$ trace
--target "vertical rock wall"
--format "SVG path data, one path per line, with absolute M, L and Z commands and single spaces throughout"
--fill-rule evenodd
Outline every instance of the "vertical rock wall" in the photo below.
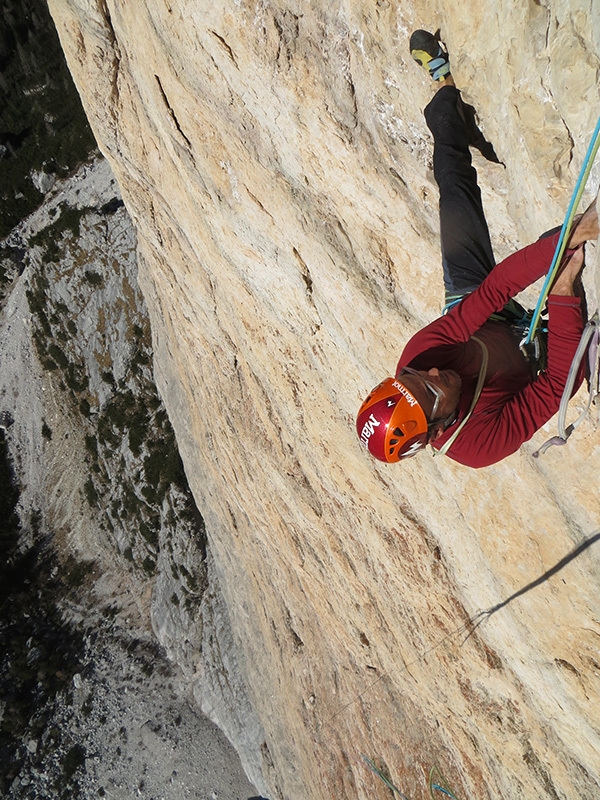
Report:
M 574 443 L 535 462 L 530 454 L 549 434 L 544 430 L 507 461 L 476 473 L 428 455 L 392 469 L 368 460 L 354 435 L 354 414 L 365 392 L 394 367 L 403 341 L 438 313 L 441 301 L 435 185 L 430 171 L 431 143 L 420 112 L 434 89 L 409 58 L 406 45 L 412 28 L 440 28 L 452 54 L 455 78 L 479 112 L 483 128 L 506 167 L 477 161 L 497 258 L 562 220 L 597 115 L 600 24 L 592 0 L 527 3 L 341 3 L 226 0 L 222 3 L 96 0 L 50 0 L 49 4 L 95 135 L 115 172 L 138 234 L 142 284 L 152 319 L 157 381 L 175 429 L 186 471 L 207 528 L 214 565 L 232 627 L 235 671 L 245 683 L 265 741 L 246 757 L 258 786 L 265 780 L 273 798 L 373 798 L 385 790 L 360 759 L 361 752 L 377 760 L 409 797 L 425 797 L 426 772 L 436 763 L 460 797 L 594 797 L 600 784 L 599 697 L 598 545 L 592 546 L 557 573 L 491 616 L 467 639 L 464 626 L 479 610 L 493 607 L 538 577 L 598 530 L 599 429 L 593 420 L 581 427 Z M 587 278 L 594 303 L 594 276 Z

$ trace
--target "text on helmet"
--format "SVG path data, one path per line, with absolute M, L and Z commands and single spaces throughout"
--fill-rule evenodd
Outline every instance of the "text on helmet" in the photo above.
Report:
M 363 427 L 360 437 L 361 440 L 365 446 L 368 446 L 368 442 L 370 438 L 373 434 L 376 427 L 378 427 L 381 423 L 375 418 L 372 412 L 369 418 Z
M 404 396 L 411 407 L 418 405 L 418 402 L 402 384 L 396 381 L 393 382 L 393 387 L 397 389 Z

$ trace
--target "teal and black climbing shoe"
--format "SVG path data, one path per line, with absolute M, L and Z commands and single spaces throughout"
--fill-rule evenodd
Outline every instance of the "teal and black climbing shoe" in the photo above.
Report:
M 420 65 L 427 69 L 432 78 L 436 81 L 443 80 L 450 72 L 450 66 L 448 54 L 441 44 L 437 36 L 423 30 L 417 30 L 412 35 L 410 39 L 410 50 L 412 58 Z

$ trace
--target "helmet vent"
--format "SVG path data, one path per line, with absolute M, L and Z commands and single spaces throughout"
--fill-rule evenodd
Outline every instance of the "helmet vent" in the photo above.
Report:
M 402 437 L 405 435 L 403 431 L 398 427 L 396 427 L 393 432 L 394 435 L 398 437 Z

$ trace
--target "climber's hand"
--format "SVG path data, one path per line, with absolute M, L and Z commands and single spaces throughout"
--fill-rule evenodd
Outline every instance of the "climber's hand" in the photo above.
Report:
M 583 214 L 575 218 L 572 232 L 569 239 L 568 248 L 574 248 L 588 240 L 596 240 L 600 232 L 597 208 L 596 205 L 597 197 L 590 205 Z
M 550 293 L 555 295 L 572 296 L 576 295 L 575 287 L 579 280 L 584 264 L 584 245 L 580 244 L 573 254 L 566 260 L 552 286 Z

